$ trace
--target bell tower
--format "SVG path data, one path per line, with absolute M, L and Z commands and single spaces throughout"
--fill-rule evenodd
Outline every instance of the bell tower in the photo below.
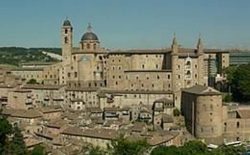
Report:
M 70 21 L 67 18 L 63 23 L 61 30 L 61 35 L 62 51 L 62 55 L 63 61 L 70 60 L 71 58 L 73 39 L 72 41 L 73 28 Z

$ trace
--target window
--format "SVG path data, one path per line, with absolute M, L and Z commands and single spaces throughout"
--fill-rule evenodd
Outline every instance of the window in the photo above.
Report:
M 87 49 L 90 49 L 90 44 L 88 42 L 87 47 Z
M 211 103 L 210 108 L 210 110 L 213 110 L 213 105 Z
M 116 80 L 116 85 L 118 85 L 118 82 Z
M 170 79 L 170 75 L 168 75 L 168 79 Z
M 237 128 L 241 127 L 240 126 L 240 122 L 237 122 Z
M 68 42 L 68 38 L 66 36 L 64 39 L 64 43 L 67 44 Z
M 96 49 L 96 44 L 94 44 L 93 47 L 93 49 Z
M 65 29 L 65 34 L 69 33 L 68 32 L 68 29 Z
M 142 66 L 142 69 L 144 69 L 144 63 Z
M 68 77 L 70 77 L 70 73 L 68 73 Z
M 160 77 L 161 76 L 157 75 L 157 79 L 160 79 Z
M 156 69 L 158 69 L 158 64 L 156 64 Z

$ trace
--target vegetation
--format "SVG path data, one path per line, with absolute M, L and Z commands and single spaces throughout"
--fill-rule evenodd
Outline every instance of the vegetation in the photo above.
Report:
M 59 48 L 31 48 L 13 47 L 1 47 L 0 50 L 0 63 L 3 64 L 8 64 L 12 65 L 17 66 L 21 63 L 38 61 L 41 62 L 49 62 L 58 61 L 46 55 L 41 52 L 45 51 L 50 52 L 58 54 L 61 54 L 61 49 Z
M 37 79 L 31 79 L 26 83 L 29 84 L 40 84 L 35 80 Z
M 190 141 L 179 147 L 173 146 L 162 146 L 156 147 L 153 151 L 152 149 L 151 155 L 233 155 L 242 154 L 245 150 L 246 149 L 242 146 L 233 147 L 235 146 L 222 146 L 210 151 L 205 144 L 199 141 Z
M 6 117 L 0 114 L 0 154 L 19 155 L 44 155 L 46 154 L 44 148 L 39 146 L 35 147 L 32 151 L 28 151 L 25 145 L 25 144 L 22 133 L 21 132 L 19 128 L 15 126 L 13 128 L 12 126 L 8 121 Z
M 179 109 L 175 108 L 173 111 L 173 115 L 176 116 L 180 116 L 181 113 Z
M 111 142 L 111 149 L 110 154 L 113 155 L 140 155 L 144 153 L 149 147 L 149 146 L 146 140 L 144 140 L 132 141 L 126 138 L 123 137 L 125 136 L 120 136 L 120 137 L 116 139 Z
M 246 64 L 248 65 L 244 65 L 228 67 L 225 71 L 229 85 L 231 86 L 232 96 L 232 97 L 234 101 L 243 102 L 249 102 L 250 100 L 250 64 Z

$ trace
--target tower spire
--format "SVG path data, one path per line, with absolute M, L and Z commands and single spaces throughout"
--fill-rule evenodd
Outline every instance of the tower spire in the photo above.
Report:
M 92 32 L 92 27 L 90 22 L 88 23 L 87 32 Z
M 199 33 L 199 36 L 197 45 L 197 49 L 201 48 L 199 47 L 203 48 L 203 45 L 201 37 L 201 33 Z
M 173 40 L 172 45 L 177 45 L 178 44 L 177 41 L 176 37 L 176 33 L 174 33 L 174 37 Z

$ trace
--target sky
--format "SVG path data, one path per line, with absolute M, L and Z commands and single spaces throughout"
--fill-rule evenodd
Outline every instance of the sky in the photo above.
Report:
M 200 33 L 206 48 L 220 48 L 224 49 L 233 48 L 237 48 L 250 49 L 250 0 L 0 0 L 0 46 L 37 47 L 61 47 L 60 35 L 60 31 L 63 21 L 68 17 L 72 24 L 74 29 L 74 46 L 78 46 L 79 42 L 87 27 L 88 23 L 91 23 L 93 30 L 97 35 L 103 47 L 111 49 L 131 49 L 138 48 L 142 49 L 153 48 L 163 48 L 170 47 L 174 33 L 175 33 L 179 44 L 183 47 L 191 48 L 195 47 Z

